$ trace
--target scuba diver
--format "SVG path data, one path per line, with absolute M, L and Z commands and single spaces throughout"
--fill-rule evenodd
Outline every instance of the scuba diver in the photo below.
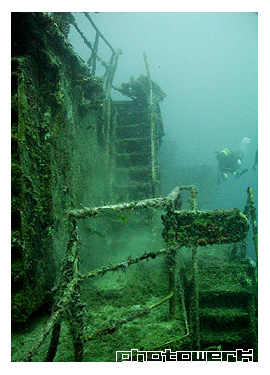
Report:
M 235 178 L 239 178 L 249 170 L 247 169 L 241 170 L 241 162 L 244 156 L 246 155 L 247 147 L 251 139 L 244 137 L 239 144 L 239 151 L 233 152 L 226 148 L 223 149 L 218 152 L 216 152 L 216 156 L 218 161 L 218 172 L 219 170 L 218 178 L 218 182 L 221 182 L 220 178 L 226 180 L 228 176 L 228 173 L 232 173 Z
M 219 173 L 218 178 L 219 176 L 218 182 L 220 183 L 221 182 L 220 177 L 224 180 L 226 180 L 228 176 L 228 173 L 232 173 L 235 178 L 239 178 L 240 177 L 248 171 L 248 169 L 241 170 L 241 161 L 243 157 L 243 155 L 240 151 L 238 152 L 233 152 L 226 148 L 225 148 L 220 151 L 215 153 L 218 161 L 218 169 Z

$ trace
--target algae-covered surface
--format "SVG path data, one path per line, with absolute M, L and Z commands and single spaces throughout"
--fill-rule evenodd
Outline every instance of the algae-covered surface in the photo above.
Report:
M 84 312 L 85 330 L 85 337 L 94 336 L 91 340 L 86 341 L 84 345 L 84 362 L 100 362 L 115 361 L 116 350 L 129 350 L 133 348 L 144 350 L 152 350 L 170 341 L 182 336 L 186 333 L 183 320 L 180 314 L 176 319 L 170 319 L 168 301 L 153 309 L 148 314 L 128 322 L 113 332 L 95 336 L 95 333 L 107 327 L 114 327 L 115 323 L 141 311 L 168 295 L 166 275 L 162 269 L 162 259 L 154 262 L 143 262 L 129 269 L 125 272 L 121 271 L 105 275 L 92 281 L 85 282 L 82 297 L 83 302 L 88 302 Z M 12 337 L 12 361 L 18 361 L 23 354 L 32 346 L 49 316 L 49 315 L 31 319 L 27 327 L 14 331 Z M 60 340 L 54 362 L 74 361 L 72 338 L 69 332 L 68 322 L 64 321 L 61 326 Z M 32 360 L 39 362 L 45 360 L 50 341 L 47 337 Z
M 150 127 L 145 126 L 143 116 L 149 117 L 148 109 L 144 111 L 127 102 L 120 111 L 120 104 L 106 102 L 102 79 L 92 76 L 89 69 L 74 52 L 53 18 L 46 13 L 25 13 L 13 14 L 12 69 L 12 267 L 13 306 L 12 361 L 17 362 L 35 345 L 55 305 L 53 290 L 60 272 L 60 262 L 67 248 L 69 225 L 66 214 L 76 208 L 123 202 L 135 197 L 144 199 L 160 188 L 158 178 L 152 182 L 154 158 L 152 145 L 150 153 L 149 142 Z M 170 316 L 169 300 L 153 308 L 159 302 L 169 296 L 173 270 L 162 256 L 130 266 L 127 262 L 122 269 L 83 281 L 80 310 L 84 325 L 82 334 L 85 362 L 114 362 L 117 350 L 153 350 L 168 347 L 175 350 L 181 349 L 187 339 L 187 324 L 183 301 L 195 302 L 200 308 L 188 317 L 190 321 L 200 313 L 205 345 L 220 347 L 221 339 L 230 346 L 233 341 L 256 346 L 256 290 L 254 269 L 240 262 L 245 258 L 246 246 L 234 247 L 230 243 L 245 240 L 249 227 L 248 219 L 238 209 L 227 211 L 176 211 L 161 222 L 161 212 L 144 214 L 131 212 L 105 212 L 97 217 L 78 221 L 79 272 L 83 273 L 166 247 L 162 239 L 162 228 L 165 241 L 183 246 L 198 247 L 198 274 L 190 247 L 180 248 L 175 260 L 180 273 L 175 276 L 185 295 L 177 299 L 175 316 Z M 60 338 L 54 362 L 70 362 L 75 361 L 72 337 L 67 317 L 71 313 L 67 310 L 61 323 Z M 49 334 L 31 359 L 35 362 L 45 362 L 51 338 Z M 158 123 L 157 140 L 163 135 L 161 118 L 158 110 Z M 244 330 L 248 330 L 248 339 L 236 330 L 240 319 Z M 204 169 L 203 181 L 210 173 Z M 199 289 L 189 298 L 195 285 Z M 126 107 L 134 107 L 134 116 Z M 199 279 L 191 286 L 195 275 Z M 190 177 L 188 171 L 185 178 L 197 181 Z M 151 110 L 152 118 L 157 115 Z
M 152 309 L 146 309 L 160 301 L 169 294 L 168 272 L 165 257 L 161 256 L 154 260 L 144 261 L 121 270 L 108 273 L 83 282 L 81 301 L 86 304 L 82 310 L 84 325 L 83 333 L 84 341 L 84 362 L 114 362 L 116 357 L 116 351 L 127 351 L 132 349 L 145 350 L 162 350 L 166 347 L 176 350 L 184 350 L 190 341 L 186 334 L 185 315 L 181 299 L 177 305 L 175 317 L 170 317 L 169 300 Z M 202 319 L 202 343 L 209 346 L 212 341 L 217 345 L 227 345 L 234 348 L 235 341 L 238 336 L 243 340 L 241 329 L 246 329 L 250 324 L 250 309 L 247 304 L 249 296 L 256 294 L 256 285 L 254 285 L 254 271 L 249 265 L 225 262 L 231 247 L 221 246 L 198 249 L 199 257 L 200 319 Z M 12 361 L 18 361 L 32 347 L 48 318 L 49 314 L 31 318 L 26 326 L 13 330 L 12 339 Z M 56 355 L 54 362 L 74 362 L 73 343 L 68 321 L 64 320 L 61 325 L 61 333 Z M 185 275 L 187 284 L 192 278 L 192 271 L 189 260 L 191 249 L 183 248 L 178 251 L 177 264 Z M 50 334 L 42 344 L 32 359 L 36 362 L 45 361 L 50 341 Z M 212 256 L 215 261 L 219 255 L 223 264 L 215 267 L 207 265 Z M 122 246 L 123 256 L 127 255 L 127 249 Z M 112 260 L 117 259 L 121 254 L 114 254 Z M 215 339 L 210 335 L 215 333 Z M 97 264 L 102 260 L 96 259 Z

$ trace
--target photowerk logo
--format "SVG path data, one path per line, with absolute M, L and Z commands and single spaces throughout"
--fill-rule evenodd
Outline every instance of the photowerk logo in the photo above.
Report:
M 235 351 L 180 351 L 172 352 L 169 348 L 164 351 L 139 351 L 136 349 L 132 349 L 129 351 L 116 351 L 116 362 L 133 361 L 133 362 L 156 361 L 160 361 L 164 362 L 171 361 L 209 361 L 242 362 L 253 362 L 253 349 L 244 350 L 240 349 L 236 349 Z

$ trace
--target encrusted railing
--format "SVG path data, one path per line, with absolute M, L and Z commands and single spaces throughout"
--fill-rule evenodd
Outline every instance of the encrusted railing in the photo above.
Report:
M 89 39 L 88 40 L 85 36 L 78 25 L 75 18 L 72 13 L 69 14 L 68 21 L 76 30 L 81 37 L 86 46 L 90 51 L 90 55 L 87 63 L 89 67 L 92 74 L 95 75 L 96 73 L 97 61 L 105 68 L 105 72 L 102 78 L 104 83 L 104 90 L 106 94 L 106 99 L 110 98 L 110 93 L 114 77 L 118 62 L 119 57 L 122 53 L 121 49 L 114 49 L 98 28 L 94 22 L 88 12 L 83 12 L 88 23 L 90 27 L 94 32 L 95 35 L 93 44 Z M 100 39 L 104 42 L 111 52 L 111 56 L 109 61 L 107 62 L 100 57 L 98 53 Z
M 196 199 L 197 191 L 194 186 L 180 186 L 174 189 L 166 198 L 156 198 L 113 205 L 106 205 L 98 207 L 75 209 L 68 212 L 69 226 L 69 239 L 58 282 L 54 289 L 55 297 L 52 314 L 31 349 L 22 357 L 19 361 L 32 361 L 33 357 L 47 336 L 52 331 L 50 346 L 47 354 L 46 361 L 53 361 L 58 345 L 62 320 L 69 320 L 74 347 L 75 361 L 83 361 L 83 343 L 102 335 L 112 333 L 124 324 L 134 319 L 148 314 L 152 309 L 169 300 L 171 317 L 175 317 L 176 294 L 184 309 L 184 300 L 178 276 L 179 272 L 175 259 L 177 249 L 183 246 L 188 246 L 192 248 L 193 292 L 191 299 L 191 339 L 194 350 L 199 350 L 200 346 L 198 307 L 198 282 L 197 247 L 215 243 L 229 243 L 244 240 L 247 235 L 249 224 L 247 217 L 240 211 L 236 209 L 232 210 L 196 211 Z M 100 275 L 122 269 L 127 270 L 131 264 L 136 264 L 145 259 L 154 259 L 161 254 L 166 255 L 166 263 L 169 279 L 169 294 L 159 301 L 148 307 L 141 309 L 111 326 L 103 327 L 90 335 L 84 333 L 83 311 L 85 306 L 80 300 L 80 294 L 83 281 Z M 167 245 L 165 248 L 149 252 L 145 252 L 140 256 L 128 259 L 118 263 L 108 265 L 86 273 L 81 273 L 78 266 L 79 248 L 79 240 L 77 220 L 104 214 L 118 214 L 126 210 L 130 212 L 141 209 L 161 209 L 167 213 L 162 218 L 164 225 L 163 236 Z M 184 190 L 189 190 L 191 193 L 189 198 L 191 210 L 181 211 L 182 202 L 180 193 Z M 244 211 L 248 216 L 252 211 L 252 201 L 249 188 L 247 205 Z M 186 317 L 186 334 L 169 342 L 183 339 L 190 335 Z M 209 241 L 199 242 L 200 236 L 205 239 L 205 232 L 210 230 Z M 230 227 L 235 222 L 239 230 L 235 232 L 235 226 Z M 222 231 L 218 228 L 222 220 Z M 128 216 L 120 216 L 124 219 Z M 187 233 L 188 237 L 182 234 Z

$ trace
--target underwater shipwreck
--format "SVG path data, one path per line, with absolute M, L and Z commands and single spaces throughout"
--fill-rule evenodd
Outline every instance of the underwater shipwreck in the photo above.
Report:
M 68 361 L 103 362 L 116 361 L 116 351 L 138 350 L 151 353 L 170 349 L 174 351 L 218 351 L 253 350 L 253 360 L 258 361 L 257 328 L 257 266 L 246 257 L 248 231 L 252 230 L 255 252 L 258 258 L 258 240 L 256 215 L 252 187 L 247 187 L 247 202 L 245 207 L 228 210 L 199 210 L 200 190 L 193 184 L 177 186 L 165 197 L 161 198 L 159 152 L 164 134 L 162 117 L 159 104 L 166 95 L 152 79 L 146 53 L 142 55 L 145 65 L 145 73 L 118 88 L 112 84 L 122 51 L 113 47 L 94 23 L 89 14 L 85 13 L 93 43 L 81 31 L 72 13 L 27 13 L 12 13 L 12 94 L 11 103 L 12 199 L 12 244 L 11 248 L 12 266 L 12 362 Z M 89 51 L 89 59 L 86 64 L 74 51 L 67 37 L 71 26 L 75 29 Z M 103 42 L 112 57 L 106 62 L 99 53 L 99 47 Z M 123 100 L 112 100 L 112 89 L 123 94 Z M 103 77 L 96 74 L 98 63 L 104 70 Z

